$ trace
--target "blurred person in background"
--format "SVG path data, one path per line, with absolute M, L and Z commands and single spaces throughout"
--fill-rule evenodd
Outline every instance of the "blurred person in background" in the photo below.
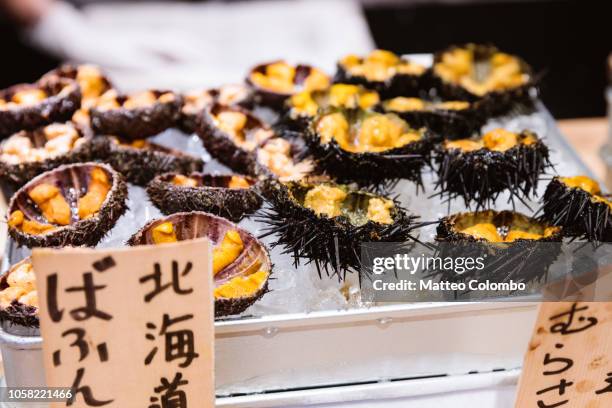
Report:
M 290 61 L 311 63 L 333 73 L 336 59 L 348 52 L 364 53 L 374 46 L 359 4 L 349 0 L 288 0 L 204 2 L 141 1 L 121 2 L 101 0 L 0 0 L 1 8 L 19 28 L 28 43 L 60 59 L 77 63 L 91 63 L 101 65 L 116 83 L 125 90 L 148 88 L 172 88 L 181 90 L 241 81 L 250 67 L 259 62 L 284 58 Z

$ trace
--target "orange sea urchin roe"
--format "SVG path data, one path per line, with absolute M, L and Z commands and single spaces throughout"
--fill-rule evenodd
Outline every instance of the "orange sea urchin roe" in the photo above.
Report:
M 228 188 L 233 189 L 240 189 L 249 188 L 250 186 L 249 182 L 244 178 L 239 176 L 231 176 L 231 178 L 228 185 Z
M 403 60 L 393 53 L 389 51 L 377 49 L 373 51 L 363 59 L 355 55 L 349 55 L 343 58 L 339 63 L 351 74 L 357 76 L 362 76 L 371 81 L 384 81 L 392 77 L 397 73 L 415 75 L 420 75 L 425 72 L 425 67 L 421 65 L 409 61 Z
M 230 230 L 225 233 L 223 240 L 213 251 L 213 274 L 215 275 L 235 261 L 243 250 L 244 249 L 244 245 L 239 233 L 235 230 Z
M 91 107 L 93 101 L 97 98 L 102 95 L 106 88 L 106 83 L 99 68 L 93 65 L 82 65 L 78 67 L 76 79 L 81 89 L 83 101 L 82 101 L 86 108 Z
M 223 298 L 238 298 L 252 296 L 261 288 L 268 277 L 269 273 L 261 270 L 248 276 L 238 276 L 218 287 L 214 291 L 214 295 L 216 299 Z
M 561 177 L 560 181 L 568 187 L 573 188 L 578 188 L 583 190 L 591 194 L 596 195 L 601 195 L 601 190 L 599 184 L 594 180 L 586 176 L 580 175 L 581 176 L 567 177 Z
M 129 96 L 124 103 L 123 106 L 128 109 L 132 109 L 136 108 L 145 107 L 153 105 L 157 101 L 157 97 L 152 91 L 148 91 L 141 92 L 135 93 Z
M 78 214 L 81 219 L 86 219 L 96 214 L 100 209 L 107 195 L 111 188 L 111 184 L 108 176 L 106 172 L 99 168 L 94 168 L 91 172 L 89 185 L 87 193 L 78 200 Z
M 508 54 L 499 52 L 494 54 L 489 60 L 489 69 L 487 75 L 481 78 L 476 76 L 476 71 L 474 65 L 474 55 L 472 50 L 458 48 L 444 53 L 440 61 L 434 65 L 434 72 L 447 82 L 455 83 L 459 84 L 472 93 L 478 95 L 483 95 L 491 91 L 511 88 L 519 86 L 527 82 L 529 78 L 528 74 L 523 73 L 519 60 L 515 57 Z
M 38 300 L 35 276 L 31 263 L 27 262 L 23 262 L 16 265 L 10 270 L 6 280 L 8 287 L 0 291 L 0 307 L 5 308 L 7 307 L 15 300 L 24 305 L 34 307 L 38 307 Z
M 504 129 L 499 128 L 491 131 L 483 135 L 483 142 L 486 148 L 493 151 L 505 151 L 510 149 L 516 146 L 519 142 L 518 135 L 515 133 L 508 131 Z
M 51 223 L 62 225 L 68 225 L 71 220 L 71 210 L 69 205 L 59 189 L 55 185 L 44 183 L 33 187 L 28 193 L 29 197 L 36 203 L 44 217 Z
M 177 242 L 177 238 L 175 232 L 173 224 L 170 222 L 165 222 L 153 228 L 152 233 L 152 239 L 155 244 L 172 243 Z
M 261 87 L 275 92 L 288 94 L 294 92 L 295 88 L 295 79 L 296 69 L 291 65 L 282 61 L 267 65 L 262 73 L 258 71 L 251 73 L 250 78 L 253 83 Z M 309 91 L 324 89 L 329 86 L 329 78 L 321 71 L 313 67 L 304 81 L 303 85 L 303 89 Z
M 465 152 L 475 151 L 483 148 L 484 144 L 480 141 L 473 140 L 467 139 L 459 139 L 461 140 L 449 141 L 445 141 L 444 146 L 448 149 L 457 149 L 461 150 Z
M 287 140 L 280 138 L 273 138 L 266 142 L 264 146 L 257 150 L 257 162 L 269 169 L 273 173 L 282 181 L 296 180 L 301 178 L 312 171 L 314 166 L 312 161 L 307 159 L 298 162 L 294 162 L 291 152 L 291 145 Z
M 478 239 L 484 239 L 490 242 L 502 242 L 503 240 L 494 224 L 490 223 L 478 223 L 459 231 L 466 234 Z
M 379 152 L 403 146 L 410 143 L 421 139 L 421 135 L 417 132 L 408 128 L 406 122 L 393 115 L 374 114 L 363 121 L 358 132 L 356 143 L 342 146 L 345 150 L 359 152 Z
M 506 236 L 504 240 L 506 242 L 512 242 L 518 239 L 535 240 L 537 240 L 542 238 L 545 237 L 541 234 L 526 231 L 518 230 L 510 230 Z
M 184 187 L 197 187 L 198 183 L 198 181 L 194 178 L 178 174 L 173 177 L 172 182 L 175 186 L 176 185 Z
M 56 229 L 56 227 L 50 224 L 43 224 L 33 220 L 26 220 L 22 211 L 16 210 L 9 215 L 8 225 L 12 228 L 21 229 L 24 233 L 34 235 L 44 234 L 45 233 Z
M 230 136 L 235 144 L 248 151 L 252 151 L 264 141 L 268 139 L 274 135 L 273 131 L 269 129 L 260 127 L 251 129 L 247 129 L 248 117 L 244 113 L 236 111 L 227 110 L 219 113 L 214 117 L 215 124 L 221 130 Z
M 418 111 L 424 110 L 426 108 L 426 104 L 424 100 L 418 98 L 410 97 L 396 97 L 385 102 L 385 109 L 397 112 Z
M 12 100 L 15 103 L 23 105 L 32 105 L 37 103 L 43 100 L 48 96 L 45 91 L 35 88 L 33 89 L 29 89 L 23 90 L 18 92 L 13 95 Z
M 335 139 L 342 149 L 351 152 L 380 152 L 403 146 L 407 144 L 421 139 L 421 134 L 409 128 L 405 122 L 395 115 L 385 114 L 373 114 L 367 117 L 362 121 L 355 137 L 351 133 L 351 128 L 345 116 L 341 113 L 337 112 L 323 116 L 317 124 L 317 131 L 321 137 L 321 142 L 325 144 Z
M 335 217 L 341 214 L 341 207 L 343 200 L 347 197 L 347 193 L 343 190 L 339 188 L 326 185 L 319 185 L 309 190 L 306 194 L 304 201 L 304 206 L 314 211 L 318 215 L 324 215 L 330 217 Z
M 372 221 L 382 224 L 392 224 L 393 220 L 391 216 L 391 211 L 394 207 L 394 203 L 390 200 L 386 200 L 379 198 L 371 198 L 368 203 L 367 218 Z

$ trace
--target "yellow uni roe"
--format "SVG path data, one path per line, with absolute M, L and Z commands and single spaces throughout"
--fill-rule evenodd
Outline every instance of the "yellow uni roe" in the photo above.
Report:
M 394 203 L 390 200 L 387 200 L 379 198 L 371 198 L 368 203 L 367 218 L 372 221 L 382 224 L 392 224 L 393 220 L 391 216 L 391 211 L 394 207 Z
M 95 215 L 101 208 L 111 188 L 111 184 L 107 172 L 99 168 L 94 168 L 91 172 L 89 185 L 87 193 L 78 200 L 78 212 L 80 219 L 85 219 Z
M 174 176 L 172 180 L 172 184 L 179 186 L 186 187 L 197 187 L 198 183 L 198 181 L 194 178 L 178 174 Z
M 381 152 L 404 146 L 412 142 L 419 141 L 423 137 L 419 132 L 409 128 L 405 121 L 392 114 L 371 114 L 360 123 L 358 129 L 352 130 L 345 116 L 338 112 L 321 117 L 317 125 L 317 131 L 321 138 L 321 142 L 325 144 L 335 139 L 342 149 L 353 153 L 368 152 Z
M 19 229 L 25 233 L 33 235 L 38 235 L 55 230 L 57 228 L 50 224 L 43 224 L 33 220 L 26 220 L 22 211 L 16 209 L 9 217 L 8 224 L 10 228 L 14 228 Z
M 305 197 L 304 206 L 314 211 L 318 215 L 325 215 L 332 218 L 341 215 L 341 207 L 343 200 L 347 197 L 347 193 L 343 190 L 339 188 L 325 185 L 319 185 L 309 190 Z
M 571 177 L 561 177 L 559 180 L 569 188 L 578 188 L 587 192 L 594 195 L 601 195 L 601 190 L 599 184 L 594 180 L 588 177 L 583 175 Z
M 228 282 L 214 289 L 214 295 L 216 299 L 225 298 L 239 298 L 252 296 L 258 292 L 263 286 L 269 275 L 268 272 L 262 270 L 247 276 L 239 276 L 232 279 Z
M 178 241 L 175 232 L 174 225 L 170 222 L 164 222 L 153 228 L 152 233 L 152 239 L 155 244 L 173 243 Z
M 69 205 L 59 189 L 55 185 L 44 183 L 36 186 L 28 192 L 29 197 L 34 201 L 41 211 L 42 215 L 51 223 L 62 225 L 68 225 L 71 220 L 71 210 Z
M 242 189 L 249 188 L 250 186 L 249 182 L 243 177 L 237 176 L 231 176 L 231 178 L 228 184 L 228 188 L 233 189 Z
M 38 307 L 38 299 L 35 275 L 31 262 L 23 261 L 14 266 L 9 272 L 6 281 L 9 286 L 0 291 L 0 307 L 5 308 L 9 307 L 14 300 L 24 305 L 34 307 Z
M 245 247 L 238 231 L 234 230 L 228 230 L 226 233 L 222 241 L 213 251 L 213 274 L 215 275 L 234 262 L 242 252 Z
M 478 223 L 459 231 L 466 234 L 478 239 L 484 239 L 490 242 L 502 242 L 503 240 L 494 224 L 490 223 Z

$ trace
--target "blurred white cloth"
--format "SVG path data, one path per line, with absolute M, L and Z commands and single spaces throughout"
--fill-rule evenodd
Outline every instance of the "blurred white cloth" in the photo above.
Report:
M 336 59 L 347 53 L 365 53 L 373 47 L 373 42 L 358 3 L 347 0 L 275 0 L 231 3 L 127 3 L 97 4 L 78 9 L 61 2 L 28 34 L 33 43 L 65 59 L 79 63 L 88 62 L 102 66 L 121 89 L 169 88 L 182 90 L 242 81 L 248 69 L 256 63 L 283 58 L 293 62 L 312 63 L 333 74 Z

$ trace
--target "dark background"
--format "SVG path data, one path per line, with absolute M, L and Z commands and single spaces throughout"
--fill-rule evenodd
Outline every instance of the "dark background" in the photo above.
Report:
M 528 61 L 536 71 L 543 74 L 542 95 L 544 102 L 556 118 L 603 116 L 605 112 L 604 90 L 607 82 L 606 62 L 608 54 L 612 49 L 610 22 L 611 13 L 605 8 L 607 1 L 556 1 L 552 0 L 503 2 L 463 2 L 456 4 L 417 3 L 397 0 L 380 4 L 375 2 L 365 5 L 365 14 L 374 39 L 379 47 L 399 53 L 418 53 L 439 50 L 451 44 L 470 42 L 490 42 L 509 52 L 518 54 Z M 0 15 L 0 89 L 18 82 L 32 81 L 59 63 L 56 59 L 24 44 L 15 28 Z

